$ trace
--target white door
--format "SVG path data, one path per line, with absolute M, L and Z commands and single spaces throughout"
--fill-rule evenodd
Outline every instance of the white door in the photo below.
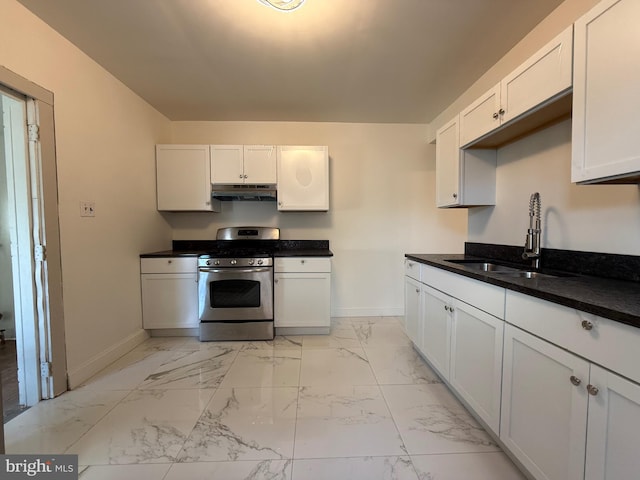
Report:
M 638 432 L 640 432 L 640 385 L 627 380 L 596 365 L 591 365 L 588 427 L 585 480 L 625 480 L 636 477 L 640 471 L 640 456 L 638 452 Z
M 417 281 L 409 277 L 405 277 L 405 330 L 407 335 L 414 344 L 419 350 L 422 350 L 421 317 L 421 308 L 420 304 L 421 300 L 421 284 Z
M 500 439 L 537 480 L 583 480 L 584 468 L 588 395 L 586 389 L 589 379 L 589 366 L 588 362 L 545 341 L 507 324 L 505 328 L 504 341 L 502 407 Z
M 636 0 L 604 0 L 575 23 L 572 143 L 572 182 L 586 182 L 640 171 L 640 152 L 638 118 L 640 107 L 640 62 L 636 61 L 640 56 L 640 29 L 637 22 L 640 17 L 640 2 Z
M 504 321 L 463 302 L 457 300 L 453 307 L 452 325 L 450 382 L 477 413 L 492 429 L 494 433 L 499 434 L 501 394 L 502 374 L 502 357 Z
M 317 272 L 319 273 L 274 273 L 274 327 L 319 327 L 326 328 L 330 327 L 330 273 Z
M 243 145 L 210 145 L 211 165 L 211 183 L 218 184 L 240 184 L 245 183 L 244 170 L 244 152 Z
M 156 145 L 157 209 L 163 211 L 212 211 L 210 170 L 209 147 L 205 145 Z
M 422 325 L 422 339 L 423 353 L 432 365 L 445 379 L 449 379 L 450 346 L 451 328 L 451 308 L 453 299 L 439 291 L 425 285 L 422 285 L 422 304 L 423 308 Z
M 459 205 L 461 201 L 460 180 L 460 156 L 461 154 L 459 146 L 459 118 L 457 115 L 455 118 L 441 127 L 436 134 L 436 202 L 438 207 Z
M 278 211 L 327 211 L 329 207 L 329 167 L 328 146 L 278 146 L 277 151 L 277 169 Z
M 486 134 L 500 125 L 500 83 L 480 97 L 460 113 L 460 147 L 464 146 L 478 139 Z
M 274 146 L 270 145 L 244 145 L 244 183 L 261 185 L 266 184 L 277 184 L 276 163 L 276 150 Z

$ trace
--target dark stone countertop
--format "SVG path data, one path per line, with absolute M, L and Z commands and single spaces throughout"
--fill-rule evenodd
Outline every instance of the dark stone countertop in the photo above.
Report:
M 250 248 L 256 246 L 270 252 L 275 257 L 332 257 L 333 254 L 329 248 L 329 240 L 281 240 L 246 243 L 223 241 L 188 241 L 178 240 L 173 242 L 172 249 L 161 251 L 140 254 L 140 258 L 186 257 L 193 257 L 208 253 L 213 253 L 216 251 L 223 251 L 231 246 L 238 246 Z
M 471 259 L 486 260 L 488 258 L 462 254 L 405 254 L 409 259 L 468 277 L 572 308 L 631 325 L 640 328 L 640 282 L 623 280 L 571 273 L 566 276 L 550 277 L 539 277 L 531 279 L 506 276 L 496 273 L 473 270 L 462 264 L 447 262 L 448 259 L 459 260 Z

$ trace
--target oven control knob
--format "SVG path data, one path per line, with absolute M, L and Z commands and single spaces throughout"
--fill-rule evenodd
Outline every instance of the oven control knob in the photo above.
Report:
M 206 263 L 207 266 L 211 265 L 211 264 L 210 260 L 207 260 Z
M 220 265 L 220 261 L 219 260 L 215 260 L 214 262 L 214 266 L 215 264 L 216 266 Z
M 257 260 L 258 265 L 262 265 L 263 264 L 263 260 L 262 259 L 258 259 L 258 262 Z
M 249 265 L 253 265 L 254 264 L 254 260 L 253 259 L 249 259 L 248 262 Z
M 233 258 L 230 262 L 231 265 L 235 265 L 237 264 L 237 260 L 234 259 Z

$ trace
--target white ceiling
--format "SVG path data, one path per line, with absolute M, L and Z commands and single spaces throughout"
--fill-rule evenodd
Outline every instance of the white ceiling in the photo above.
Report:
M 284 14 L 253 0 L 18 0 L 172 120 L 244 120 L 427 123 L 443 110 L 563 0 L 309 0 L 299 9 Z

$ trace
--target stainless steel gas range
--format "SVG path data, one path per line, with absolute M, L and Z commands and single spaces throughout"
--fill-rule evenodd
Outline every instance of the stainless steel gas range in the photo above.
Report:
M 231 227 L 217 230 L 217 238 L 224 246 L 211 253 L 200 255 L 198 261 L 198 280 L 200 331 L 199 336 L 201 341 L 252 340 L 270 340 L 274 338 L 273 305 L 273 251 L 275 243 L 279 238 L 279 229 L 267 227 Z

